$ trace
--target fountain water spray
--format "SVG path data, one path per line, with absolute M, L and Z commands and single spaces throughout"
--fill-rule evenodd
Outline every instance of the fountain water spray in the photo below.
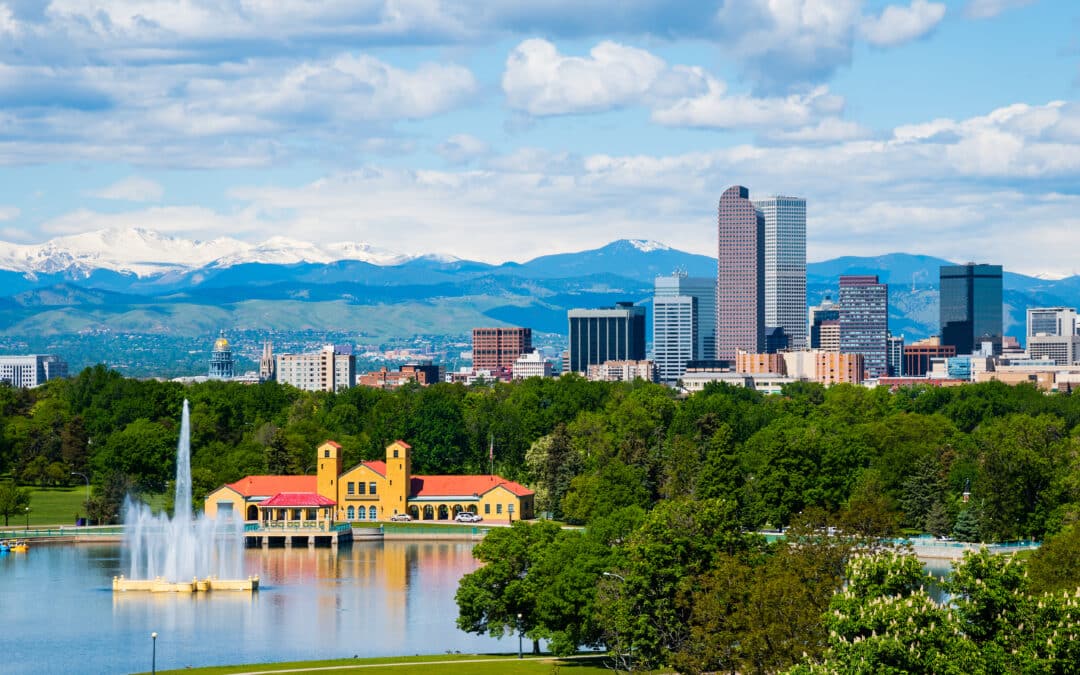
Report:
M 124 506 L 125 549 L 130 557 L 128 580 L 160 580 L 171 584 L 184 583 L 197 579 L 217 578 L 238 580 L 243 578 L 243 520 L 230 512 L 220 512 L 215 520 L 193 512 L 190 455 L 190 434 L 189 403 L 184 400 L 180 436 L 178 444 L 174 514 L 171 520 L 166 513 L 154 514 L 147 505 L 127 499 Z

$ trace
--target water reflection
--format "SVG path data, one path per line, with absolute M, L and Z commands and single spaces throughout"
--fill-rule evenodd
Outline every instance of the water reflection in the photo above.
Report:
M 115 594 L 109 591 L 112 577 L 121 571 L 121 550 L 115 546 L 37 547 L 27 555 L 0 563 L 0 597 L 3 601 L 5 631 L 0 632 L 0 653 L 5 653 L 4 672 L 125 672 L 148 669 L 149 632 L 158 631 L 157 666 L 162 669 L 217 664 L 423 653 L 513 651 L 517 645 L 463 633 L 455 628 L 457 611 L 453 596 L 460 577 L 478 567 L 471 555 L 472 542 L 362 542 L 340 549 L 246 549 L 244 574 L 258 574 L 263 582 L 259 594 L 221 592 L 190 595 L 133 593 Z

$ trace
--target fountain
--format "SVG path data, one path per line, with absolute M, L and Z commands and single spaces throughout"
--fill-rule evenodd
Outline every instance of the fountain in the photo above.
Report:
M 242 578 L 244 538 L 242 519 L 222 512 L 216 520 L 193 513 L 190 456 L 190 434 L 189 403 L 184 400 L 180 438 L 178 443 L 174 516 L 170 519 L 166 513 L 154 514 L 147 505 L 126 499 L 123 514 L 125 549 L 129 557 L 129 575 L 113 578 L 113 591 L 191 592 L 215 590 L 258 590 L 258 577 Z

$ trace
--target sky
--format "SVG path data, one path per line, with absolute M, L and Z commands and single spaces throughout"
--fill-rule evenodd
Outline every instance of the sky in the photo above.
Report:
M 746 185 L 752 197 L 781 194 L 807 198 L 808 259 L 905 252 L 1006 265 L 1006 270 L 1059 277 L 1080 272 L 1080 3 L 1073 0 L 485 0 L 0 0 L 0 240 L 21 244 L 106 228 L 142 227 L 193 240 L 229 236 L 254 242 L 280 235 L 319 243 L 361 242 L 407 254 L 439 253 L 492 263 L 597 247 L 619 238 L 650 239 L 687 251 L 716 255 L 716 200 L 729 185 Z

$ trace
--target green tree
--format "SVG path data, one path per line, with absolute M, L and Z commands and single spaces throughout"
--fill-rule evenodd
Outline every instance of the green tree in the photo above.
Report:
M 4 519 L 4 525 L 9 526 L 9 517 L 22 515 L 30 504 L 30 491 L 19 488 L 12 482 L 0 482 L 0 514 Z
M 1080 587 L 1080 525 L 1073 524 L 1045 541 L 1032 555 L 1029 562 L 1029 569 L 1033 589 L 1042 592 L 1073 591 Z
M 558 526 L 548 521 L 532 523 L 518 521 L 508 528 L 496 528 L 490 531 L 473 550 L 474 557 L 483 562 L 483 566 L 462 578 L 455 596 L 459 611 L 457 627 L 467 632 L 502 637 L 522 630 L 534 640 L 534 652 L 539 653 L 539 633 L 550 634 L 550 627 L 541 626 L 537 609 L 537 593 L 544 581 L 530 575 L 560 531 Z

